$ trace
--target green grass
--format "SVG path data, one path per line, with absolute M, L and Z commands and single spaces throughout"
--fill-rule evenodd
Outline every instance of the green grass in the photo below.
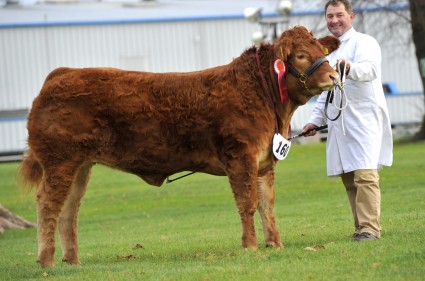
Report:
M 293 145 L 287 159 L 278 164 L 276 172 L 276 212 L 277 223 L 285 248 L 280 250 L 265 248 L 259 216 L 256 216 L 257 235 L 260 246 L 258 251 L 247 251 L 241 248 L 241 226 L 227 178 L 198 174 L 177 181 L 159 188 L 149 186 L 135 176 L 112 170 L 100 165 L 94 167 L 88 190 L 81 206 L 79 227 L 80 267 L 60 263 L 61 251 L 57 245 L 56 267 L 41 270 L 35 262 L 37 250 L 36 229 L 6 231 L 0 238 L 0 280 L 252 280 L 425 280 L 425 143 L 395 145 L 393 167 L 384 169 L 381 173 L 382 203 L 382 238 L 378 241 L 359 243 L 351 241 L 350 237 L 353 231 L 351 214 L 345 193 L 339 179 L 325 177 L 325 144 Z M 35 194 L 16 187 L 15 177 L 18 164 L 0 164 L 0 203 L 14 212 L 32 221 L 36 220 Z M 310 251 L 304 248 L 322 245 L 325 249 Z M 136 244 L 141 244 L 144 249 L 133 249 Z

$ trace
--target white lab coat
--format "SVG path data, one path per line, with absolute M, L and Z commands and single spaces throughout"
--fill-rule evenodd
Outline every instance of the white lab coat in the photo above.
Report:
M 345 90 L 347 94 L 348 104 L 344 110 L 341 117 L 335 121 L 328 121 L 324 113 L 324 108 L 327 92 L 322 93 L 319 97 L 309 122 L 318 126 L 328 123 L 327 154 L 327 176 L 334 176 L 360 169 L 381 169 L 382 165 L 391 166 L 393 157 L 392 150 L 393 146 L 391 126 L 388 111 L 381 80 L 381 51 L 378 43 L 373 37 L 357 32 L 352 28 L 339 38 L 342 42 L 340 47 L 328 56 L 330 64 L 335 65 L 337 59 L 343 58 L 349 61 L 351 65 L 350 71 L 346 78 Z M 334 105 L 339 105 L 339 96 L 337 95 L 328 107 L 328 115 L 331 119 L 336 116 L 337 112 Z

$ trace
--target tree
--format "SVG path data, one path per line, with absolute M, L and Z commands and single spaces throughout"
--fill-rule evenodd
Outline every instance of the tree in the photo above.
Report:
M 411 28 L 411 38 L 408 40 L 413 40 L 416 52 L 416 56 L 423 88 L 424 90 L 425 88 L 425 19 L 423 15 L 425 14 L 425 2 L 417 0 L 368 0 L 364 1 L 356 0 L 352 0 L 353 7 L 362 7 L 372 4 L 396 15 L 389 20 L 377 22 L 384 36 L 397 36 L 402 39 L 404 37 L 394 33 L 392 28 L 398 24 L 402 24 L 407 23 Z M 425 140 L 425 116 L 424 114 L 419 131 L 410 139 L 413 141 Z M 402 6 L 407 4 L 409 7 L 410 17 L 401 12 L 396 9 L 392 9 L 391 7 Z
M 421 75 L 421 79 L 424 90 L 425 88 L 425 32 L 425 17 L 423 16 L 425 13 L 425 2 L 416 0 L 409 0 L 409 3 L 411 19 L 410 21 L 412 30 L 412 37 L 415 47 L 416 51 L 416 55 L 419 68 L 419 71 Z M 412 140 L 415 141 L 421 140 L 425 140 L 425 115 L 424 115 L 421 127 L 419 131 L 415 134 Z
M 36 227 L 36 224 L 30 222 L 14 214 L 0 204 L 0 234 L 9 229 L 23 229 L 27 228 Z

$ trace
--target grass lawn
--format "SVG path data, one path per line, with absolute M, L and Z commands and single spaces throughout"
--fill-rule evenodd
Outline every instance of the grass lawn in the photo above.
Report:
M 396 145 L 394 149 L 394 166 L 381 171 L 382 207 L 381 223 L 383 228 L 382 238 L 378 241 L 358 243 L 350 240 L 353 230 L 351 214 L 347 198 L 339 178 L 326 178 L 325 144 L 293 145 L 287 159 L 278 164 L 276 172 L 276 219 L 285 248 L 280 250 L 265 248 L 259 216 L 256 216 L 257 235 L 260 247 L 257 251 L 248 251 L 241 248 L 241 226 L 227 178 L 196 174 L 159 188 L 149 186 L 135 176 L 116 171 L 100 165 L 94 167 L 91 180 L 80 210 L 79 232 L 80 266 L 72 266 L 61 263 L 61 251 L 58 243 L 55 260 L 57 266 L 43 270 L 36 264 L 37 242 L 35 229 L 7 231 L 0 237 L 0 280 L 248 280 L 425 280 L 425 142 L 413 144 Z M 34 191 L 29 192 L 16 186 L 15 179 L 18 163 L 0 164 L 0 203 L 22 217 L 36 222 L 36 211 Z

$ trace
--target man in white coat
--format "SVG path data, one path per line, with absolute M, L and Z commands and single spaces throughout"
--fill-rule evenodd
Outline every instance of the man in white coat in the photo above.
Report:
M 322 125 L 328 122 L 327 157 L 327 176 L 340 176 L 345 187 L 353 214 L 355 231 L 352 237 L 357 241 L 373 240 L 380 238 L 380 207 L 381 197 L 378 172 L 383 165 L 392 166 L 392 132 L 381 80 L 381 53 L 379 44 L 373 37 L 357 32 L 352 26 L 354 15 L 351 5 L 347 0 L 330 0 L 325 6 L 325 14 L 327 26 L 330 32 L 341 40 L 341 47 L 328 56 L 330 64 L 334 65 L 339 60 L 344 60 L 346 64 L 346 80 L 345 89 L 347 100 L 347 105 L 338 119 L 333 121 L 328 120 L 325 113 L 325 106 L 327 93 L 323 93 L 319 97 L 309 122 L 302 128 L 304 132 Z M 340 106 L 340 97 L 336 94 L 328 109 L 327 116 L 332 119 L 337 115 L 338 111 L 334 105 Z M 307 136 L 315 135 L 316 131 L 312 130 Z

